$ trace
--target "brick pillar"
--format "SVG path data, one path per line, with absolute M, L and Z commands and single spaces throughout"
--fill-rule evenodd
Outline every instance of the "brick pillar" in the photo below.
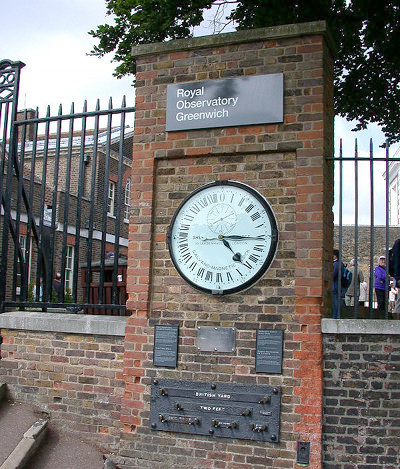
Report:
M 126 329 L 124 372 L 126 387 L 121 413 L 124 426 L 120 454 L 138 463 L 146 460 L 149 467 L 217 467 L 224 468 L 281 467 L 296 468 L 296 441 L 310 442 L 311 456 L 310 469 L 321 469 L 322 401 L 322 343 L 320 323 L 326 309 L 331 274 L 332 254 L 332 165 L 324 160 L 333 152 L 333 93 L 331 44 L 323 21 L 255 30 L 135 47 L 133 53 L 137 60 L 135 134 L 132 179 L 132 212 L 127 283 L 129 295 L 127 307 L 132 313 Z M 193 289 L 181 279 L 172 265 L 166 245 L 166 232 L 179 203 L 197 187 L 219 179 L 241 180 L 261 192 L 270 203 L 278 222 L 280 240 L 276 257 L 270 269 L 258 283 L 244 293 L 227 297 L 208 296 Z M 183 380 L 281 386 L 282 391 L 281 434 L 279 444 L 203 437 L 151 431 L 149 419 L 151 380 L 156 377 Z M 166 96 L 167 85 L 172 84 L 241 76 L 263 75 L 282 72 L 284 76 L 284 123 L 170 132 L 165 132 Z M 283 374 L 255 373 L 256 331 L 259 327 L 284 330 Z M 179 351 L 177 369 L 156 368 L 152 363 L 154 324 L 179 325 Z M 196 345 L 196 328 L 200 325 L 234 326 L 236 333 L 236 351 L 232 354 L 198 353 Z

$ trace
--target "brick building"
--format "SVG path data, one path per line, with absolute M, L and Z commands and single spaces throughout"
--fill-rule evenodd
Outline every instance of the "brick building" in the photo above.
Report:
M 119 241 L 118 251 L 123 265 L 123 279 L 119 282 L 125 284 L 131 187 L 132 142 L 133 130 L 128 128 L 124 131 L 123 155 L 120 159 L 120 132 L 118 128 L 112 129 L 110 137 L 107 129 L 99 130 L 95 138 L 93 130 L 85 130 L 84 138 L 81 131 L 75 131 L 72 135 L 40 132 L 33 122 L 20 131 L 18 152 L 23 165 L 24 186 L 29 192 L 31 211 L 29 215 L 21 201 L 22 193 L 14 177 L 12 191 L 12 217 L 17 222 L 20 247 L 25 257 L 27 281 L 31 291 L 38 275 L 41 279 L 50 267 L 50 278 L 61 271 L 65 290 L 70 295 L 74 290 L 74 283 L 78 283 L 74 302 L 88 302 L 85 290 L 86 281 L 81 269 L 87 270 L 89 230 L 91 232 L 90 261 L 96 267 L 102 256 L 102 241 L 105 240 L 105 254 L 108 260 L 113 258 L 117 234 Z M 15 264 L 17 273 L 15 294 L 18 299 L 21 295 L 22 268 L 13 243 L 9 246 L 8 269 L 11 273 Z M 31 216 L 41 231 L 41 250 L 44 254 L 38 267 L 38 246 L 32 232 L 27 236 Z M 19 119 L 35 119 L 35 112 L 31 110 L 19 112 Z M 96 284 L 99 280 L 99 268 L 94 268 L 91 277 L 91 283 Z M 7 282 L 8 299 L 13 296 L 13 282 Z M 117 214 L 118 194 L 120 199 L 120 214 Z M 77 243 L 80 249 L 76 254 Z
M 390 225 L 400 225 L 400 167 L 398 161 L 394 161 L 390 163 L 388 170 L 388 174 L 385 170 L 384 176 L 385 179 L 388 178 L 389 188 L 389 221 Z M 398 149 L 393 156 L 394 157 L 399 155 L 400 150 Z

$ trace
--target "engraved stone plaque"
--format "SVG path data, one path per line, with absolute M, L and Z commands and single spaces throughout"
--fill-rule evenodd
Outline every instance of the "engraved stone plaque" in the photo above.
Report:
M 218 327 L 204 326 L 202 327 L 198 327 L 197 334 L 197 347 L 199 351 L 216 352 L 233 352 L 235 349 L 235 328 L 225 327 Z
M 179 330 L 178 326 L 162 325 L 154 325 L 154 347 L 153 362 L 154 366 L 175 368 L 177 365 L 178 341 Z
M 256 372 L 273 373 L 282 373 L 283 336 L 283 331 L 281 330 L 258 329 L 257 332 L 256 355 Z

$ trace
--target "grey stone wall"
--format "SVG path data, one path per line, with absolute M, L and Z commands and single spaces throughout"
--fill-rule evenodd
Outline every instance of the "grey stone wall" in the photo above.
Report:
M 396 321 L 346 321 L 324 320 L 325 324 L 336 326 L 323 336 L 324 358 L 324 405 L 323 460 L 325 469 L 398 469 L 400 464 L 400 324 Z

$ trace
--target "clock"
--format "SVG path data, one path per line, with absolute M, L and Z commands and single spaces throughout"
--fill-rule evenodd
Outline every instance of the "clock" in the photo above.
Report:
M 172 261 L 179 274 L 193 287 L 208 294 L 221 295 L 231 294 L 246 290 L 258 281 L 269 268 L 275 256 L 278 244 L 278 231 L 275 216 L 267 200 L 253 188 L 240 182 L 225 180 L 203 185 L 189 195 L 180 205 L 174 215 L 167 234 L 167 243 Z

